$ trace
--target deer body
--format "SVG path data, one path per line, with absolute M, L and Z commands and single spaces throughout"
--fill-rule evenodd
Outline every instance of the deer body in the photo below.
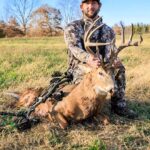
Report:
M 99 112 L 103 107 L 103 105 L 106 101 L 106 100 L 110 99 L 114 89 L 114 83 L 111 77 L 101 68 L 97 69 L 96 69 L 89 73 L 85 75 L 83 79 L 77 87 L 66 97 L 61 101 L 57 103 L 58 104 L 54 107 L 54 111 L 55 111 L 61 115 L 61 117 L 68 118 L 70 118 L 76 121 L 82 120 L 87 118 Z M 64 128 L 66 127 L 61 127 Z
M 33 115 L 43 117 L 48 117 L 52 122 L 52 117 L 54 117 L 57 121 L 59 123 L 60 127 L 64 129 L 68 124 L 68 120 L 70 119 L 76 121 L 78 121 L 83 120 L 100 112 L 103 107 L 103 104 L 109 99 L 110 99 L 114 89 L 114 83 L 110 75 L 108 75 L 106 71 L 102 68 L 100 67 L 101 68 L 91 70 L 91 72 L 87 73 L 84 77 L 82 81 L 77 85 L 73 86 L 70 87 L 71 91 L 68 95 L 54 105 L 53 100 L 49 99 L 44 103 L 43 103 L 36 107 L 35 112 L 34 110 Z M 21 107 L 19 106 L 27 107 L 31 105 L 32 105 L 36 98 L 39 94 L 39 90 L 30 89 L 26 89 L 21 95 L 20 93 L 20 97 L 15 106 Z M 52 115 L 51 117 L 51 112 L 52 114 L 54 110 L 55 114 L 54 116 Z M 65 86 L 64 91 L 65 93 L 65 88 L 67 92 L 69 91 Z

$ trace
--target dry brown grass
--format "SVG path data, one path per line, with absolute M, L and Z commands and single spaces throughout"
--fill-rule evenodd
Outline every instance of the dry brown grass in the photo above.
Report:
M 19 133 L 16 129 L 8 127 L 4 130 L 0 132 L 0 149 L 13 150 L 22 149 L 49 150 L 47 149 L 58 150 L 67 150 L 88 150 L 140 150 L 150 150 L 150 69 L 150 35 L 144 35 L 144 43 L 139 47 L 131 47 L 123 51 L 120 56 L 126 67 L 127 82 L 126 97 L 127 97 L 129 106 L 139 114 L 139 118 L 136 120 L 129 120 L 112 114 L 108 111 L 110 107 L 107 111 L 111 118 L 111 123 L 104 127 L 100 122 L 99 116 L 95 118 L 87 120 L 78 124 L 72 124 L 67 130 L 61 130 L 54 124 L 47 124 L 47 122 L 37 125 L 27 132 Z M 65 70 L 66 66 L 66 49 L 62 38 L 54 38 L 50 38 L 18 39 L 4 39 L 0 40 L 0 64 L 1 62 L 0 71 L 0 110 L 10 110 L 7 106 L 13 100 L 2 95 L 4 91 L 21 91 L 28 87 L 37 87 L 42 86 L 44 87 L 48 85 L 51 72 L 55 70 Z

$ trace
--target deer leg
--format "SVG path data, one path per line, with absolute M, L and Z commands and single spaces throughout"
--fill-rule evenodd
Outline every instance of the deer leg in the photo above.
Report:
M 108 125 L 110 121 L 110 120 L 109 116 L 102 114 L 100 116 L 100 122 L 104 125 Z
M 61 128 L 64 129 L 68 126 L 68 124 L 67 119 L 66 121 L 64 114 L 63 116 L 64 112 L 64 109 L 65 111 L 64 106 L 64 102 L 60 101 L 62 102 L 58 102 L 56 105 L 56 107 L 55 105 L 52 111 L 54 111 L 55 117 L 56 120 Z
M 68 125 L 68 123 L 64 116 L 60 113 L 56 112 L 50 112 L 47 117 L 48 117 L 48 118 L 50 122 L 54 122 L 55 124 L 55 122 L 59 124 L 60 128 L 65 129 Z
M 61 128 L 64 129 L 68 126 L 68 122 L 67 121 L 61 113 L 57 113 L 55 117 L 56 120 Z

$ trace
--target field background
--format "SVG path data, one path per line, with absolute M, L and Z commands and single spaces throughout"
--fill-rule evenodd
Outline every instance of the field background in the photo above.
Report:
M 150 148 L 150 69 L 150 34 L 143 35 L 144 41 L 139 47 L 129 47 L 119 54 L 126 68 L 127 84 L 126 93 L 126 97 L 128 101 L 128 105 L 139 114 L 139 118 L 136 120 L 130 120 L 113 115 L 111 115 L 111 123 L 106 126 L 101 125 L 98 119 L 95 118 L 92 123 L 86 122 L 75 125 L 71 125 L 67 130 L 61 130 L 57 128 L 51 128 L 51 126 L 44 123 L 37 126 L 26 132 L 20 133 L 12 127 L 7 128 L 4 130 L 0 131 L 0 149 L 12 150 L 11 149 L 17 150 L 30 149 L 40 150 L 43 149 L 56 149 L 64 150 L 68 149 L 79 150 L 84 150 L 86 149 L 93 150 L 149 150 Z M 10 38 L 0 39 L 0 110 L 11 110 L 7 105 L 13 101 L 2 93 L 9 91 L 22 91 L 29 87 L 44 87 L 48 86 L 52 72 L 58 70 L 64 72 L 67 67 L 67 52 L 63 37 L 53 37 L 49 38 L 45 37 L 46 38 L 16 38 L 8 39 Z M 138 35 L 134 38 L 138 39 Z

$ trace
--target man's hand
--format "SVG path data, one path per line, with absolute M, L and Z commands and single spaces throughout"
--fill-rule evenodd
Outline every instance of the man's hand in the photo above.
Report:
M 98 68 L 101 64 L 99 58 L 97 57 L 93 57 L 95 56 L 90 55 L 87 61 L 87 63 L 90 67 L 94 68 Z

